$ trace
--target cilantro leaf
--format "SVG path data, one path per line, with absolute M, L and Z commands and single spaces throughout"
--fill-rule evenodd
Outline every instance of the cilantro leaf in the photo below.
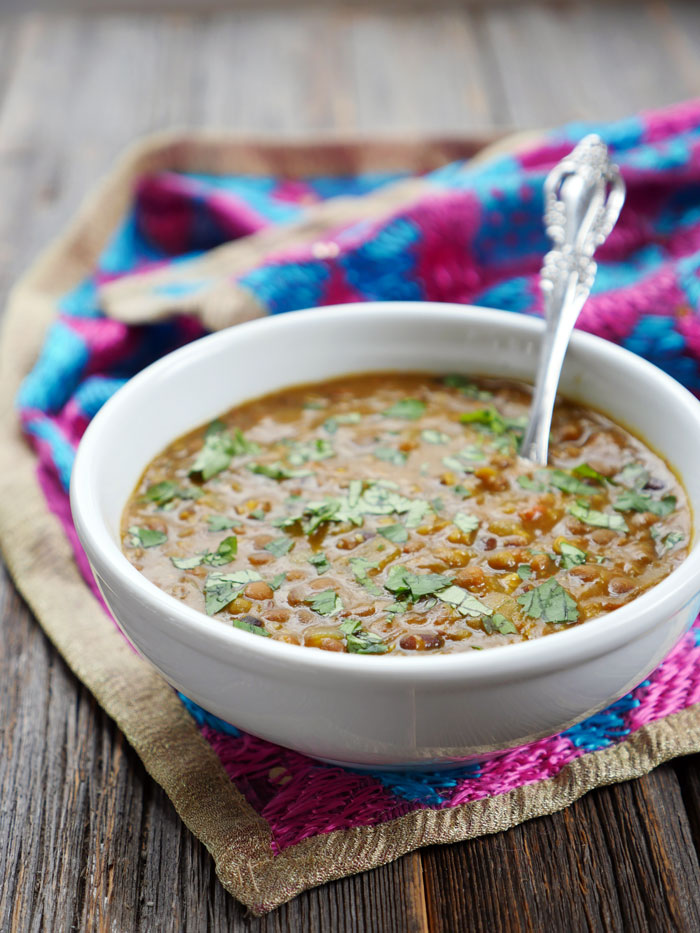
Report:
M 408 420 L 417 420 L 425 412 L 426 404 L 418 399 L 412 398 L 406 398 L 397 402 L 382 413 L 384 417 L 390 417 Z
M 281 557 L 288 553 L 292 547 L 294 542 L 288 536 L 282 536 L 266 543 L 262 548 L 277 557 Z
M 240 595 L 248 583 L 262 580 L 260 574 L 252 570 L 243 570 L 230 573 L 213 572 L 208 575 L 204 585 L 205 605 L 205 610 L 208 615 L 212 615 L 219 611 Z
M 621 515 L 607 513 L 593 509 L 585 503 L 578 502 L 567 509 L 568 513 L 584 523 L 595 527 L 608 528 L 614 531 L 625 533 L 630 530 Z
M 532 567 L 528 564 L 522 563 L 524 564 L 519 564 L 516 571 L 521 580 L 525 580 L 529 579 L 532 575 Z
M 446 588 L 436 593 L 438 599 L 456 609 L 460 615 L 475 617 L 480 615 L 489 616 L 493 615 L 493 610 L 476 598 L 466 590 L 456 585 L 451 585 Z
M 608 478 L 593 468 L 588 464 L 584 462 L 575 467 L 572 471 L 572 473 L 583 478 L 591 479 L 600 484 L 603 485 L 608 481 Z
M 194 568 L 203 564 L 211 566 L 220 566 L 231 562 L 237 553 L 237 540 L 236 536 L 228 536 L 221 541 L 216 551 L 206 551 L 195 556 L 182 558 L 171 557 L 172 564 L 178 569 L 185 570 Z
M 633 462 L 626 464 L 616 477 L 617 482 L 629 488 L 640 490 L 646 485 L 650 478 L 649 472 L 642 463 Z
M 323 425 L 324 428 L 328 433 L 333 434 L 337 432 L 338 426 L 349 424 L 356 424 L 360 422 L 362 415 L 358 412 L 351 412 L 347 413 L 341 413 L 326 420 Z
M 399 544 L 405 543 L 408 539 L 408 533 L 405 526 L 399 523 L 377 528 L 378 533 L 394 543 Z
M 206 481 L 229 467 L 231 461 L 234 456 L 257 453 L 260 449 L 256 443 L 247 441 L 240 429 L 236 428 L 233 435 L 226 431 L 222 422 L 216 421 L 211 424 L 206 432 L 203 446 L 198 453 L 189 471 L 189 475 L 201 475 L 202 480 Z
M 407 461 L 407 454 L 395 448 L 380 446 L 374 449 L 374 456 L 379 459 L 397 466 L 402 466 Z
M 357 582 L 368 590 L 372 595 L 377 596 L 382 595 L 380 588 L 370 579 L 368 570 L 377 569 L 378 564 L 362 557 L 354 557 L 349 559 L 349 563 Z
M 671 531 L 662 539 L 659 532 L 655 533 L 655 525 L 650 530 L 651 535 L 657 542 L 657 552 L 663 553 L 670 550 L 683 541 L 684 541 L 685 537 L 683 533 L 676 531 Z
M 170 558 L 171 562 L 177 569 L 184 570 L 192 569 L 201 565 L 203 558 L 202 554 L 191 557 L 186 557 L 182 558 L 172 557 Z
M 251 616 L 246 616 L 239 618 L 234 618 L 230 621 L 232 626 L 247 632 L 265 637 L 271 637 L 270 633 L 266 631 L 262 623 L 260 620 L 251 621 L 255 618 Z
M 392 566 L 384 586 L 391 592 L 402 595 L 409 595 L 415 601 L 423 596 L 436 593 L 451 583 L 450 578 L 444 575 L 431 573 L 421 574 L 412 573 L 405 566 Z
M 214 514 L 207 517 L 208 527 L 209 531 L 215 532 L 238 528 L 237 521 L 224 515 Z
M 134 537 L 135 541 L 132 541 L 131 546 L 140 546 L 144 548 L 149 548 L 163 544 L 167 539 L 167 534 L 158 530 L 139 526 L 130 526 L 127 532 Z
M 255 474 L 262 475 L 274 480 L 280 481 L 312 475 L 314 471 L 301 469 L 290 469 L 281 462 L 277 461 L 273 463 L 258 463 L 248 464 L 248 469 Z
M 459 530 L 465 533 L 470 533 L 477 530 L 481 521 L 476 516 L 469 513 L 457 513 L 454 517 L 453 522 Z
M 451 374 L 443 378 L 443 384 L 448 387 L 458 389 L 460 393 L 468 397 L 480 400 L 487 400 L 493 397 L 493 393 L 487 390 L 480 389 L 477 385 L 470 380 L 458 374 Z
M 332 457 L 336 454 L 333 446 L 328 440 L 321 438 L 317 438 L 305 443 L 294 442 L 292 450 L 287 457 L 288 462 L 293 466 L 299 466 L 309 461 L 318 461 Z
M 318 575 L 321 575 L 329 570 L 331 566 L 324 552 L 319 552 L 308 558 L 308 562 L 315 567 Z
M 343 609 L 343 604 L 341 599 L 334 590 L 330 588 L 315 594 L 312 598 L 305 601 L 310 605 L 311 609 L 321 615 L 333 615 Z
M 596 490 L 582 480 L 562 470 L 554 469 L 549 473 L 549 481 L 551 485 L 563 492 L 575 495 L 590 495 L 594 494 Z
M 217 566 L 230 563 L 237 554 L 237 539 L 234 534 L 225 538 L 220 542 L 216 552 L 212 553 L 209 552 L 203 555 L 203 562 L 212 566 Z
M 580 565 L 586 562 L 588 556 L 586 552 L 580 549 L 574 545 L 564 541 L 559 544 L 561 559 L 561 567 L 564 569 L 571 569 L 572 567 Z
M 419 526 L 427 513 L 430 509 L 430 504 L 424 500 L 412 500 L 405 513 L 405 524 L 407 528 L 414 528 Z
M 143 498 L 144 500 L 154 502 L 160 509 L 177 499 L 197 499 L 203 494 L 201 490 L 194 487 L 182 488 L 172 481 L 166 480 L 149 486 Z
M 491 432 L 497 434 L 504 434 L 507 429 L 507 425 L 503 416 L 492 405 L 491 407 L 478 409 L 462 413 L 459 418 L 460 422 L 464 424 L 474 423 L 482 425 Z
M 458 484 L 453 487 L 453 492 L 459 495 L 463 498 L 470 498 L 472 495 L 472 491 L 466 487 L 460 484 Z
M 579 618 L 579 612 L 575 601 L 556 579 L 552 578 L 518 597 L 517 601 L 529 617 L 540 619 L 545 622 L 555 624 L 571 624 L 577 622 Z
M 547 487 L 546 483 L 540 480 L 523 475 L 518 477 L 517 482 L 520 487 L 528 491 L 536 492 L 540 493 L 546 491 Z
M 513 634 L 517 634 L 518 630 L 512 621 L 508 619 L 500 613 L 494 613 L 492 617 L 485 617 L 482 623 L 485 631 L 490 635 L 495 631 L 502 635 Z
M 268 582 L 268 584 L 273 590 L 277 590 L 280 586 L 286 579 L 286 572 L 281 572 L 272 577 Z
M 362 628 L 361 622 L 356 619 L 348 618 L 341 624 L 340 629 L 346 636 L 346 644 L 348 652 L 362 654 L 377 654 L 386 653 L 389 649 L 381 637 Z
M 421 438 L 424 442 L 436 445 L 449 442 L 450 438 L 447 434 L 441 431 L 432 429 L 426 429 L 421 432 Z
M 675 510 L 677 499 L 671 495 L 666 496 L 659 500 L 652 499 L 650 495 L 631 490 L 626 490 L 613 502 L 613 508 L 619 511 L 627 511 L 650 512 L 660 517 L 666 517 Z

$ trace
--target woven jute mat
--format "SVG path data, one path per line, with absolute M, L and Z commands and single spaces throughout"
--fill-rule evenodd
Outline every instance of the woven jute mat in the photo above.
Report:
M 474 156 L 485 141 L 468 139 L 409 142 L 334 142 L 282 145 L 199 134 L 154 137 L 130 150 L 86 202 L 75 219 L 35 263 L 11 292 L 0 344 L 0 545 L 14 581 L 58 651 L 128 738 L 152 777 L 164 788 L 186 825 L 212 853 L 222 885 L 256 914 L 267 912 L 306 889 L 339 877 L 376 867 L 420 846 L 457 841 L 504 830 L 530 818 L 559 811 L 592 788 L 640 776 L 668 758 L 700 750 L 700 719 L 694 706 L 643 727 L 624 742 L 573 761 L 552 778 L 525 785 L 507 793 L 444 809 L 420 809 L 388 822 L 313 836 L 274 854 L 269 826 L 236 788 L 180 700 L 160 675 L 131 649 L 88 589 L 58 518 L 49 511 L 37 478 L 35 454 L 20 432 L 14 402 L 20 382 L 34 364 L 61 295 L 85 279 L 129 206 L 135 180 L 155 171 L 277 175 L 350 174 L 363 170 L 405 170 L 416 175 L 452 160 Z M 252 242 L 245 249 L 265 248 Z

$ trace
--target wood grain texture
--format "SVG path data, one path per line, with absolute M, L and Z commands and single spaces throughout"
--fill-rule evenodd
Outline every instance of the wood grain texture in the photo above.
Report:
M 453 5 L 378 11 L 355 4 L 341 9 L 239 9 L 235 12 L 80 15 L 39 13 L 0 20 L 0 291 L 5 294 L 12 280 L 75 209 L 82 195 L 133 136 L 170 125 L 214 126 L 287 135 L 333 130 L 387 133 L 406 129 L 461 133 L 505 126 L 546 126 L 572 119 L 606 119 L 700 93 L 700 6 L 661 0 L 633 5 L 616 1 L 592 5 L 585 2 Z M 565 811 L 495 836 L 411 854 L 391 865 L 308 892 L 262 920 L 250 919 L 217 882 L 209 855 L 181 824 L 171 805 L 116 729 L 66 668 L 4 575 L 0 577 L 0 879 L 0 930 L 287 931 L 625 930 L 697 930 L 700 926 L 698 846 L 700 839 L 700 782 L 697 757 L 662 767 L 644 780 L 594 792 Z

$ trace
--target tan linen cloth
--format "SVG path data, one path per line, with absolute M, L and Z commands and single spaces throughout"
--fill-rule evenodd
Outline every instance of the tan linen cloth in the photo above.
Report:
M 421 810 L 384 824 L 315 836 L 272 855 L 269 827 L 237 790 L 172 689 L 150 665 L 134 653 L 94 599 L 79 572 L 58 520 L 49 511 L 37 481 L 35 456 L 20 432 L 13 402 L 20 382 L 36 359 L 46 329 L 56 312 L 58 297 L 86 277 L 130 203 L 134 181 L 144 173 L 159 170 L 296 175 L 344 173 L 367 169 L 403 169 L 417 173 L 475 153 L 481 144 L 473 139 L 407 143 L 356 142 L 278 145 L 218 135 L 190 134 L 153 137 L 129 151 L 83 206 L 75 220 L 33 265 L 11 293 L 0 343 L 0 545 L 13 578 L 44 629 L 72 669 L 121 728 L 151 774 L 167 792 L 184 822 L 212 853 L 222 885 L 256 914 L 263 914 L 310 887 L 383 864 L 420 846 L 462 840 L 506 829 L 525 820 L 560 810 L 594 787 L 640 776 L 670 757 L 700 751 L 700 717 L 696 706 L 644 727 L 622 744 L 577 759 L 553 778 L 495 797 L 443 810 Z M 340 204 L 323 204 L 302 224 L 226 246 L 199 261 L 228 268 L 228 262 L 252 263 L 276 236 L 286 243 L 322 230 L 360 207 L 344 198 Z M 149 319 L 174 309 L 140 304 L 135 282 L 126 280 L 105 290 L 110 311 L 128 320 Z M 212 327 L 257 315 L 260 309 L 244 304 L 211 301 L 199 311 Z M 389 198 L 413 197 L 421 182 L 412 180 L 377 196 L 384 209 Z

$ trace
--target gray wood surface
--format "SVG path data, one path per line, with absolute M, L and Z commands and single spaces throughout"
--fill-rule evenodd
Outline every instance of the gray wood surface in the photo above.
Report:
M 609 119 L 646 107 L 661 106 L 700 93 L 700 4 L 679 2 L 485 5 L 377 12 L 367 8 L 220 12 L 197 17 L 191 14 L 29 15 L 0 18 L 0 289 L 4 295 L 12 281 L 76 208 L 85 190 L 102 174 L 123 146 L 140 133 L 173 125 L 217 125 L 244 131 L 294 135 L 333 130 L 348 132 L 476 132 L 495 127 L 541 127 L 572 119 Z M 0 577 L 0 930 L 248 931 L 667 930 L 700 930 L 700 781 L 697 758 L 666 765 L 642 781 L 595 791 L 566 811 L 493 837 L 417 852 L 381 869 L 308 892 L 261 921 L 253 920 L 221 889 L 208 854 L 181 825 L 171 806 L 114 726 L 67 669 L 5 577 Z

